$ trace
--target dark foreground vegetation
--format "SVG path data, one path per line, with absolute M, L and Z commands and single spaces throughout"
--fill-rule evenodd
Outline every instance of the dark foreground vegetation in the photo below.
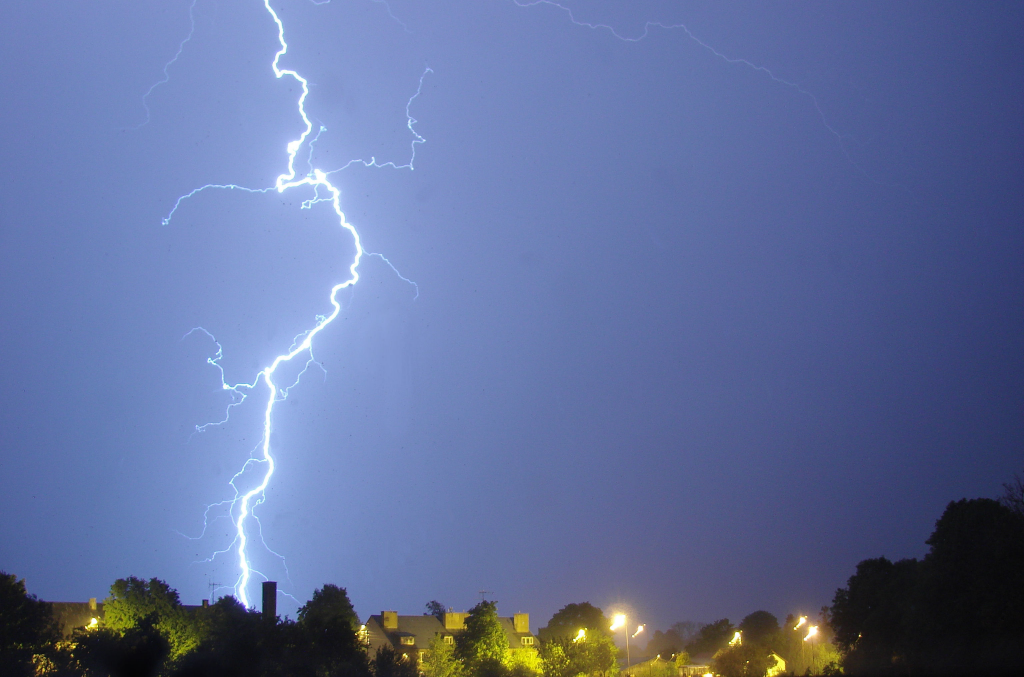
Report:
M 493 602 L 482 602 L 471 610 L 462 630 L 450 644 L 438 635 L 418 663 L 386 646 L 370 656 L 360 635 L 360 622 L 344 588 L 326 584 L 299 610 L 297 619 L 266 618 L 228 596 L 207 607 L 182 607 L 177 592 L 158 579 L 119 579 L 104 604 L 103 620 L 64 636 L 52 605 L 35 599 L 15 576 L 0 572 L 0 676 L 5 677 L 418 677 L 615 677 L 620 674 L 620 657 L 602 610 L 587 603 L 566 605 L 540 630 L 538 647 L 510 647 Z M 788 616 L 782 624 L 767 611 L 755 611 L 734 627 L 727 618 L 706 624 L 680 623 L 651 637 L 644 662 L 621 668 L 631 677 L 674 677 L 700 670 L 690 663 L 708 661 L 708 670 L 724 677 L 762 677 L 781 674 L 924 675 L 1024 675 L 1024 481 L 1018 477 L 1000 500 L 978 499 L 951 502 L 938 520 L 925 558 L 892 562 L 883 557 L 859 562 L 853 575 L 815 619 Z M 431 601 L 427 612 L 443 615 L 444 605 Z
M 837 645 L 843 653 L 843 666 L 848 672 L 860 675 L 1024 674 L 1024 492 L 1020 478 L 1000 501 L 979 499 L 950 502 L 927 542 L 931 549 L 922 560 L 909 559 L 892 562 L 883 557 L 860 562 L 845 588 L 837 590 L 830 612 Z

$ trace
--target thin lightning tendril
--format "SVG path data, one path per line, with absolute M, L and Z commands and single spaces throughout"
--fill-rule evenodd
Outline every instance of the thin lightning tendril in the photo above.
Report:
M 151 86 L 142 97 L 142 102 L 146 112 L 146 119 L 133 129 L 139 129 L 149 123 L 151 118 L 151 112 L 147 100 L 154 90 L 158 87 L 169 82 L 170 76 L 168 70 L 178 59 L 181 55 L 185 46 L 192 38 L 194 34 L 196 25 L 194 12 L 196 4 L 198 0 L 192 0 L 189 10 L 189 15 L 191 27 L 187 36 L 182 40 L 174 57 L 164 65 L 163 70 L 164 78 L 158 81 Z
M 271 452 L 272 415 L 275 403 L 286 398 L 312 364 L 324 369 L 312 354 L 313 339 L 337 318 L 341 311 L 337 293 L 356 284 L 359 279 L 358 267 L 364 255 L 379 258 L 391 268 L 399 278 L 414 287 L 418 299 L 419 285 L 400 274 L 393 264 L 384 255 L 365 251 L 359 233 L 346 219 L 340 205 L 340 191 L 327 176 L 356 164 L 374 168 L 414 169 L 416 145 L 426 142 L 414 129 L 416 121 L 409 113 L 411 104 L 421 93 L 425 76 L 433 71 L 427 66 L 420 78 L 417 90 L 406 105 L 407 127 L 413 136 L 410 161 L 402 166 L 392 162 L 353 160 L 341 168 L 325 172 L 313 166 L 314 143 L 326 129 L 322 124 L 312 140 L 313 124 L 305 111 L 305 102 L 309 92 L 309 82 L 294 70 L 280 68 L 280 60 L 288 51 L 283 22 L 267 0 L 262 1 L 277 27 L 279 47 L 271 64 L 276 78 L 292 77 L 301 87 L 297 108 L 305 128 L 299 137 L 287 144 L 287 172 L 279 175 L 272 187 L 254 189 L 232 184 L 208 184 L 179 197 L 162 223 L 168 225 L 182 202 L 208 189 L 235 190 L 252 193 L 282 192 L 296 187 L 309 186 L 315 197 L 302 202 L 301 209 L 308 209 L 321 202 L 330 202 L 340 224 L 352 237 L 356 253 L 348 268 L 349 278 L 331 287 L 329 299 L 333 309 L 328 315 L 317 315 L 315 326 L 297 335 L 286 352 L 278 356 L 249 383 L 228 384 L 222 364 L 223 349 L 212 333 L 201 327 L 192 328 L 182 339 L 198 332 L 203 333 L 215 343 L 216 353 L 206 361 L 220 372 L 222 390 L 230 391 L 232 399 L 222 420 L 197 426 L 194 434 L 227 423 L 234 408 L 240 406 L 262 381 L 267 391 L 260 442 L 229 483 L 235 492 L 232 498 L 205 506 L 202 537 L 206 534 L 211 509 L 228 506 L 235 534 L 233 540 L 225 549 L 215 552 L 203 562 L 211 562 L 219 555 L 235 551 L 241 573 L 232 587 L 242 605 L 249 606 L 247 587 L 252 576 L 268 578 L 251 565 L 247 552 L 250 536 L 246 529 L 247 518 L 253 517 L 259 537 L 268 551 L 281 560 L 287 574 L 285 557 L 267 547 L 255 509 L 265 501 L 267 488 L 275 471 L 275 460 Z M 274 379 L 277 368 L 301 355 L 307 355 L 306 363 L 290 385 L 282 388 Z M 255 466 L 264 466 L 263 480 L 255 487 L 243 492 L 235 483 L 242 475 Z M 168 79 L 167 70 L 179 56 L 195 29 L 194 0 L 190 9 L 192 30 L 180 46 L 177 54 L 164 68 L 165 78 L 151 87 L 146 96 Z M 295 167 L 296 157 L 303 145 L 307 145 L 309 171 L 298 179 Z
M 387 0 L 370 0 L 376 4 L 381 4 L 385 7 L 389 17 L 399 24 L 406 32 L 411 34 L 412 32 L 406 24 L 399 19 L 393 12 Z M 330 4 L 331 0 L 310 0 L 311 3 L 318 6 L 323 5 Z
M 731 65 L 740 65 L 764 74 L 773 81 L 791 89 L 810 100 L 824 128 L 835 138 L 840 150 L 849 162 L 864 176 L 878 185 L 893 186 L 906 189 L 903 185 L 883 182 L 870 175 L 850 154 L 847 148 L 846 137 L 830 124 L 817 96 L 797 83 L 778 76 L 770 69 L 743 58 L 730 57 L 699 38 L 684 23 L 670 24 L 653 21 L 646 21 L 642 31 L 637 37 L 623 36 L 613 27 L 607 24 L 595 23 L 578 20 L 571 8 L 552 0 L 512 0 L 518 7 L 527 8 L 542 5 L 548 5 L 566 13 L 571 23 L 578 26 L 596 30 L 606 31 L 615 38 L 624 42 L 637 43 L 648 38 L 653 28 L 659 28 L 665 30 L 682 30 L 689 39 L 717 58 Z
M 309 82 L 294 70 L 280 68 L 279 63 L 288 50 L 283 23 L 268 1 L 263 0 L 265 8 L 277 26 L 279 48 L 271 64 L 276 78 L 291 77 L 302 86 L 297 108 L 305 128 L 299 137 L 287 145 L 287 172 L 278 176 L 273 186 L 255 189 L 233 184 L 208 184 L 179 197 L 163 221 L 167 226 L 182 202 L 208 189 L 235 190 L 251 193 L 283 192 L 292 188 L 307 186 L 313 190 L 313 197 L 302 202 L 302 210 L 325 201 L 331 203 L 341 226 L 352 235 L 356 252 L 349 269 L 349 279 L 332 286 L 329 297 L 333 310 L 329 315 L 319 315 L 313 328 L 297 335 L 287 352 L 277 356 L 270 365 L 259 372 L 251 383 L 228 384 L 221 363 L 223 352 L 221 345 L 209 331 L 198 326 L 184 336 L 204 332 L 217 346 L 215 356 L 206 360 L 220 372 L 222 389 L 232 392 L 232 402 L 228 405 L 223 420 L 196 426 L 196 433 L 228 422 L 232 408 L 239 407 L 262 380 L 268 392 L 264 414 L 261 441 L 230 481 L 235 497 L 206 506 L 202 536 L 206 534 L 210 509 L 229 505 L 231 514 L 238 507 L 237 516 L 231 517 L 236 535 L 230 544 L 202 562 L 212 562 L 217 556 L 235 550 L 241 572 L 233 588 L 242 605 L 249 606 L 246 589 L 252 575 L 268 578 L 250 564 L 246 551 L 249 539 L 245 527 L 247 518 L 252 516 L 264 546 L 287 567 L 284 557 L 267 547 L 262 535 L 262 525 L 253 511 L 265 501 L 267 488 L 276 468 L 270 444 L 273 407 L 277 401 L 285 399 L 311 365 L 323 366 L 313 358 L 312 340 L 338 317 L 341 309 L 336 293 L 357 284 L 359 277 L 358 268 L 363 256 L 380 258 L 401 279 L 414 287 L 418 299 L 419 289 L 415 282 L 404 277 L 384 255 L 364 250 L 358 231 L 346 221 L 340 203 L 340 190 L 330 182 L 329 176 L 355 165 L 375 168 L 414 169 L 416 146 L 426 140 L 413 129 L 417 121 L 410 115 L 410 106 L 421 93 L 425 76 L 433 71 L 427 66 L 420 78 L 417 90 L 406 104 L 407 127 L 413 136 L 410 162 L 401 165 L 391 162 L 378 163 L 376 158 L 351 160 L 341 167 L 325 172 L 313 166 L 314 145 L 326 128 L 321 124 L 312 140 L 313 125 L 305 110 L 305 101 L 309 93 Z M 646 39 L 653 28 L 683 31 L 690 40 L 728 64 L 745 66 L 809 98 L 827 131 L 835 137 L 844 155 L 860 172 L 865 172 L 852 158 L 846 148 L 843 136 L 829 122 L 816 96 L 798 84 L 778 76 L 768 68 L 745 59 L 729 57 L 700 39 L 686 25 L 647 21 L 639 37 L 622 36 L 610 25 L 578 21 L 570 8 L 552 0 L 512 0 L 517 6 L 525 8 L 547 4 L 566 13 L 573 24 L 595 30 L 605 30 L 618 40 L 635 43 Z M 309 355 L 305 365 L 291 385 L 282 388 L 273 381 L 277 368 L 303 354 Z M 179 57 L 195 31 L 194 11 L 196 0 L 192 1 L 189 12 L 192 28 L 175 55 L 163 68 L 165 78 L 152 85 L 142 99 L 148 116 L 141 126 L 149 122 L 150 114 L 146 99 L 156 88 L 169 80 L 168 69 Z M 243 493 L 235 483 L 249 468 L 258 464 L 265 465 L 266 471 L 259 485 Z M 307 159 L 309 170 L 303 178 L 296 178 L 295 162 L 297 154 L 305 144 L 308 150 Z M 386 0 L 372 0 L 385 6 L 390 16 L 408 31 L 408 27 L 394 16 Z M 330 0 L 310 0 L 317 5 L 327 4 Z

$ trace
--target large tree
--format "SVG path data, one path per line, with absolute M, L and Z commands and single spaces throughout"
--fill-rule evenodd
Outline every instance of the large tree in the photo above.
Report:
M 777 641 L 780 628 L 777 618 L 769 612 L 760 610 L 747 615 L 739 624 L 743 644 L 754 644 L 774 649 Z
M 179 661 L 174 677 L 276 677 L 283 674 L 292 677 L 314 677 L 318 675 L 341 674 L 320 670 L 310 647 L 310 641 L 299 629 L 295 623 L 287 620 L 270 624 L 259 612 L 246 608 L 233 597 L 223 597 L 208 609 L 199 611 L 205 621 L 207 630 L 204 640 L 197 649 Z M 358 677 L 369 677 L 364 669 Z
M 553 615 L 546 627 L 539 629 L 538 634 L 542 641 L 557 637 L 575 637 L 581 628 L 586 630 L 588 634 L 597 633 L 609 634 L 610 624 L 600 608 L 594 606 L 587 601 L 582 603 L 572 603 L 565 606 Z
M 768 669 L 775 666 L 777 661 L 763 645 L 743 643 L 727 647 L 718 651 L 713 658 L 711 665 L 714 671 L 724 677 L 764 677 Z
M 923 561 L 907 560 L 893 563 L 884 558 L 862 561 L 846 587 L 836 591 L 831 612 L 837 643 L 843 650 L 846 671 L 861 674 L 885 674 L 897 669 L 927 672 L 971 672 L 1019 674 L 1024 671 L 1024 654 L 1018 649 L 1024 641 L 1024 521 L 1010 508 L 988 498 L 950 502 L 927 542 L 930 549 Z
M 505 663 L 509 646 L 508 638 L 499 620 L 496 609 L 496 603 L 491 601 L 482 601 L 470 610 L 465 622 L 465 630 L 460 633 L 457 639 L 456 652 L 457 657 L 462 660 L 471 675 L 488 675 L 503 674 L 505 670 Z
M 911 661 L 926 670 L 946 669 L 951 666 L 961 670 L 975 669 L 990 673 L 1006 669 L 1024 673 L 1024 587 L 1024 521 L 1008 507 L 989 498 L 950 502 L 927 542 L 930 548 L 921 565 L 919 584 L 913 609 L 907 616 Z
M 696 637 L 685 647 L 686 651 L 692 655 L 713 654 L 727 646 L 735 631 L 734 627 L 726 617 L 712 623 L 703 625 L 698 632 Z
M 106 628 L 123 635 L 129 631 L 145 626 L 151 627 L 161 634 L 168 643 L 171 658 L 176 659 L 195 649 L 201 640 L 201 629 L 194 617 L 182 608 L 177 591 L 158 578 L 153 578 L 148 581 L 131 576 L 125 579 L 117 579 L 110 589 L 110 595 L 104 602 L 104 624 Z
M 79 668 L 70 674 L 83 674 L 87 677 L 154 677 L 167 671 L 167 658 L 170 654 L 170 645 L 165 635 L 155 627 L 152 615 L 143 618 L 136 624 L 118 631 L 103 627 L 78 630 L 73 637 L 74 644 L 71 654 L 73 667 Z
M 464 672 L 462 663 L 455 655 L 454 643 L 448 643 L 443 633 L 437 633 L 431 641 L 423 661 L 422 667 L 425 677 L 462 677 Z
M 34 674 L 33 657 L 47 652 L 61 636 L 52 611 L 52 606 L 27 593 L 24 582 L 13 575 L 0 571 L 0 674 L 15 676 Z
M 607 676 L 617 671 L 617 651 L 609 630 L 610 624 L 601 609 L 587 602 L 568 604 L 554 614 L 546 627 L 539 630 L 539 636 L 542 642 L 540 653 L 546 677 L 575 677 L 579 675 Z M 585 632 L 580 638 L 580 629 Z
M 647 655 L 657 655 L 667 660 L 683 650 L 685 643 L 675 630 L 670 628 L 667 632 L 656 631 L 648 642 L 646 648 Z
M 676 633 L 681 639 L 685 645 L 694 639 L 699 632 L 702 624 L 692 621 L 679 621 L 671 626 L 670 630 Z
M 541 644 L 540 654 L 543 663 L 545 677 L 576 677 L 583 674 L 592 677 L 609 677 L 618 673 L 617 658 L 618 652 L 611 637 L 599 631 L 586 631 L 583 637 L 579 637 L 577 630 L 577 637 L 556 636 Z
M 920 563 L 912 559 L 901 560 L 894 563 L 883 557 L 861 561 L 856 568 L 856 572 L 848 581 L 847 586 L 836 591 L 831 608 L 836 643 L 845 652 L 844 664 L 848 672 L 859 674 L 884 674 L 894 669 L 894 665 L 904 660 L 906 641 L 904 630 L 904 617 L 912 602 L 910 596 L 918 580 Z
M 370 662 L 370 670 L 373 677 L 417 677 L 418 672 L 415 660 L 397 651 L 389 645 L 379 647 L 374 657 Z
M 427 611 L 426 615 L 430 615 L 435 617 L 444 624 L 446 609 L 445 605 L 436 600 L 432 600 L 426 603 L 425 607 Z
M 299 609 L 297 625 L 309 646 L 313 658 L 321 670 L 327 671 L 326 674 L 364 674 L 367 669 L 367 659 L 358 642 L 359 620 L 348 597 L 346 589 L 327 583 L 320 589 L 315 590 L 312 599 Z

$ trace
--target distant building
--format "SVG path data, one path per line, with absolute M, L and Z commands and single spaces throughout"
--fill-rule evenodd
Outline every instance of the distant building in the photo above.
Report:
M 51 602 L 54 614 L 59 624 L 64 637 L 68 637 L 77 629 L 95 625 L 102 621 L 104 617 L 103 609 L 104 604 L 91 597 L 88 602 Z
M 429 650 L 430 644 L 436 636 L 441 636 L 446 643 L 454 644 L 456 636 L 465 629 L 465 621 L 469 614 L 465 612 L 451 612 L 445 613 L 443 622 L 433 615 L 399 615 L 394 611 L 384 611 L 380 614 L 370 616 L 366 622 L 363 631 L 363 640 L 371 659 L 381 647 L 387 646 L 393 648 L 399 656 L 406 660 L 416 661 L 417 666 L 421 665 Z M 537 640 L 529 628 L 529 613 L 518 613 L 511 617 L 498 617 L 508 639 L 510 649 L 536 648 Z
M 787 665 L 785 659 L 773 652 L 769 655 L 776 660 L 775 665 L 767 670 L 766 677 L 774 677 L 786 674 L 787 670 Z
M 702 677 L 707 674 L 711 674 L 710 666 L 706 663 L 698 664 L 690 664 L 683 666 L 676 666 L 674 661 L 664 659 L 659 655 L 654 658 L 641 661 L 628 666 L 620 663 L 620 673 L 628 677 L 665 677 L 671 675 L 678 677 Z M 769 673 L 769 677 L 773 677 L 774 673 Z
M 58 622 L 63 636 L 68 637 L 77 629 L 98 625 L 104 620 L 104 602 L 97 602 L 97 598 L 90 598 L 89 602 L 49 602 L 53 609 L 54 615 Z M 208 607 L 208 601 L 204 599 L 201 605 L 182 605 L 182 609 L 191 612 Z

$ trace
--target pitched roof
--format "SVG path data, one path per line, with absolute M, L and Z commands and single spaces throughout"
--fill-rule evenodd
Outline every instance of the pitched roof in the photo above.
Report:
M 378 648 L 386 644 L 399 651 L 414 649 L 418 651 L 427 649 L 436 635 L 458 635 L 462 630 L 448 630 L 441 621 L 431 615 L 395 615 L 397 628 L 385 628 L 383 614 L 369 616 L 365 625 L 367 641 L 371 655 L 375 654 Z M 522 637 L 533 637 L 532 632 L 516 632 L 513 617 L 499 617 L 498 619 L 508 639 L 510 648 L 522 648 Z M 413 637 L 413 644 L 402 644 L 400 637 Z
M 436 617 L 431 615 L 415 616 L 397 616 L 397 629 L 384 629 L 382 615 L 371 615 L 366 623 L 367 638 L 372 656 L 381 645 L 388 644 L 397 650 L 414 648 L 418 650 L 428 649 L 430 643 L 437 634 L 446 632 L 443 625 Z M 399 639 L 404 636 L 410 636 L 414 638 L 414 645 L 403 645 Z
M 88 626 L 93 618 L 103 621 L 104 615 L 103 609 L 104 605 L 103 601 L 97 603 L 94 599 L 89 602 L 51 602 L 55 617 L 60 626 L 63 636 L 70 636 L 75 629 Z

